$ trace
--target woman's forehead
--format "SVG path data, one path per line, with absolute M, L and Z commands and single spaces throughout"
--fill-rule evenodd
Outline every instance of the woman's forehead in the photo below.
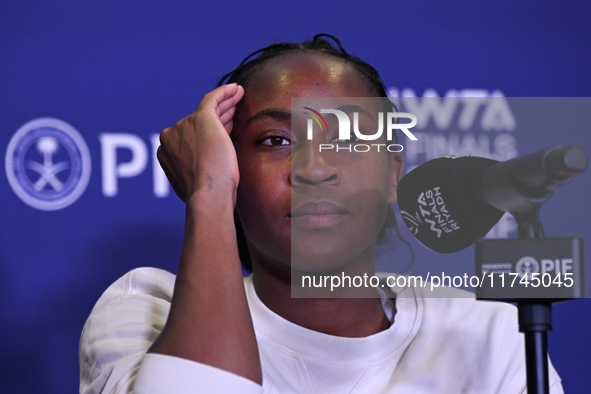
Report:
M 283 55 L 265 62 L 255 73 L 251 78 L 246 87 L 244 101 L 262 103 L 271 101 L 275 107 L 281 102 L 289 106 L 291 97 L 364 97 L 376 96 L 368 87 L 368 83 L 365 77 L 352 65 L 346 61 L 330 55 L 320 53 L 296 52 Z

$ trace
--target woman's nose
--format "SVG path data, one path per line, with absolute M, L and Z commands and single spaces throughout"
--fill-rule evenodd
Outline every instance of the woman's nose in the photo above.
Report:
M 326 152 L 321 152 L 319 144 L 314 141 L 306 141 L 303 145 L 292 152 L 291 172 L 290 181 L 292 187 L 299 187 L 307 185 L 335 184 L 340 181 L 340 172 L 333 160 L 334 153 Z

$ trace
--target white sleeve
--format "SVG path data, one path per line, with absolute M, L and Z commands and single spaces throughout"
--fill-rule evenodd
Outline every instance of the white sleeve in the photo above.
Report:
M 222 393 L 261 394 L 263 391 L 262 387 L 248 379 L 220 369 L 207 365 L 180 358 L 158 354 L 149 354 L 145 356 L 135 382 L 134 389 L 135 394 L 159 394 Z
M 170 308 L 175 279 L 173 275 L 163 270 L 151 268 L 140 268 L 130 272 L 118 280 L 105 291 L 93 309 L 82 332 L 79 351 L 80 371 L 80 393 L 88 394 L 103 393 L 133 393 L 137 394 L 152 393 L 164 394 L 169 393 L 181 394 L 188 393 L 263 393 L 262 387 L 247 379 L 227 371 L 193 361 L 165 355 L 146 353 L 161 332 L 166 322 Z

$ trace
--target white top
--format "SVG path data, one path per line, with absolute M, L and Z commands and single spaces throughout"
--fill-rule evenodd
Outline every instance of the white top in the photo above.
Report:
M 170 308 L 175 276 L 165 271 L 153 268 L 140 268 L 130 272 L 110 286 L 97 302 L 84 328 L 80 344 L 81 393 L 245 393 L 413 393 L 524 393 L 526 377 L 523 334 L 518 332 L 516 307 L 503 303 L 477 301 L 472 298 L 397 298 L 394 322 L 389 329 L 365 338 L 345 338 L 319 333 L 289 322 L 267 308 L 257 297 L 250 277 L 243 279 L 259 348 L 263 374 L 263 386 L 229 372 L 200 363 L 171 356 L 146 353 L 163 328 Z M 550 363 L 551 394 L 563 393 L 560 378 Z M 386 297 L 383 302 L 386 313 L 391 316 L 392 306 Z M 419 289 L 410 289 L 416 295 Z

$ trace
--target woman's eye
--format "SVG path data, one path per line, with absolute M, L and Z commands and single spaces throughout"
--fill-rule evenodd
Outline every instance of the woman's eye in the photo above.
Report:
M 261 142 L 262 145 L 273 146 L 290 145 L 291 141 L 284 137 L 278 136 L 272 136 L 265 139 Z

